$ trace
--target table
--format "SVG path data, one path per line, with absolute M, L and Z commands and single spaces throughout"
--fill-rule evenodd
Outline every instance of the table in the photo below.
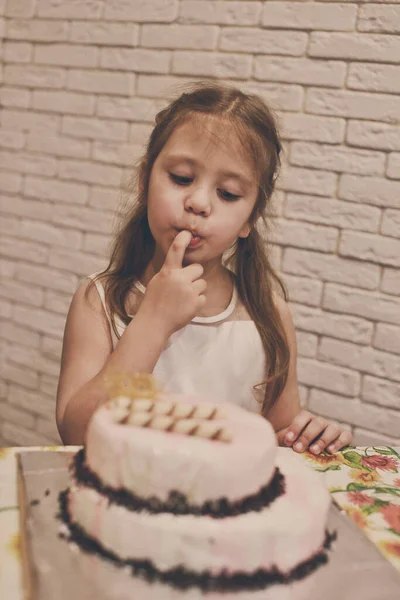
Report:
M 400 448 L 384 447 L 349 447 L 333 455 L 324 454 L 317 456 L 307 453 L 296 455 L 300 461 L 304 461 L 319 474 L 327 486 L 335 503 L 341 508 L 373 543 L 394 567 L 400 571 Z M 9 600 L 23 600 L 19 515 L 17 495 L 17 480 L 16 457 L 20 452 L 38 451 L 73 452 L 79 447 L 7 448 L 0 449 L 0 597 Z M 292 452 L 292 449 L 279 449 L 284 452 Z

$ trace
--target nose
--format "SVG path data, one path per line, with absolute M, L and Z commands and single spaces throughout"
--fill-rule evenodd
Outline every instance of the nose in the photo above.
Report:
M 202 216 L 209 216 L 211 211 L 210 196 L 209 192 L 203 188 L 196 189 L 192 189 L 188 195 L 185 200 L 185 209 L 189 212 Z

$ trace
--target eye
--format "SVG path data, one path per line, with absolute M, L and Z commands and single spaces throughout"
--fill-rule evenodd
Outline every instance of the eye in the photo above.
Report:
M 240 195 L 236 195 L 229 192 L 225 190 L 221 189 L 217 190 L 222 197 L 222 198 L 228 201 L 234 201 L 240 198 Z
M 189 185 L 192 181 L 193 180 L 189 177 L 180 176 L 170 172 L 169 175 L 172 181 L 177 184 L 182 186 Z

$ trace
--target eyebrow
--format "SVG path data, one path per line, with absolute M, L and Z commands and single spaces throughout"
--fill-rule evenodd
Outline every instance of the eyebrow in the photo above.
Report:
M 228 178 L 232 178 L 238 180 L 248 187 L 252 187 L 252 182 L 241 173 L 239 173 L 232 171 L 219 171 L 218 173 L 223 176 Z M 185 162 L 191 165 L 196 166 L 203 164 L 186 155 L 174 154 L 170 154 L 172 155 L 167 156 L 167 160 L 171 162 Z

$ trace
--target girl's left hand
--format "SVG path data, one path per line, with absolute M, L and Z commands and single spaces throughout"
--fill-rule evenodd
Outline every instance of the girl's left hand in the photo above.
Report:
M 348 431 L 341 429 L 339 425 L 330 422 L 322 417 L 314 415 L 307 411 L 301 410 L 296 416 L 290 426 L 278 432 L 278 443 L 283 446 L 293 447 L 293 450 L 300 453 L 308 449 L 312 454 L 318 454 L 326 449 L 332 454 L 350 443 L 353 435 Z

